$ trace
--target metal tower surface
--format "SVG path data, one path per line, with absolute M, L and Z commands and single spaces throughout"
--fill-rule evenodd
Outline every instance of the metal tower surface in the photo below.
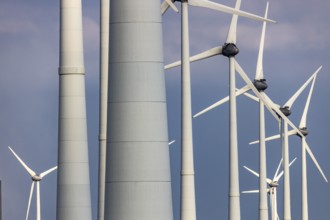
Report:
M 59 123 L 58 156 L 57 204 L 57 220 L 71 220 L 75 219 L 84 220 L 92 220 L 90 191 L 89 168 L 87 134 L 85 91 L 85 74 L 83 57 L 82 18 L 81 0 L 61 0 L 60 5 L 60 55 L 59 78 Z
M 160 1 L 150 0 L 133 1 L 129 0 L 111 0 L 110 15 L 110 29 L 111 37 L 109 43 L 109 70 L 108 103 L 107 149 L 106 185 L 105 208 L 105 220 L 173 220 L 172 206 L 171 184 L 167 126 L 167 118 L 162 40 L 162 26 L 160 8 Z

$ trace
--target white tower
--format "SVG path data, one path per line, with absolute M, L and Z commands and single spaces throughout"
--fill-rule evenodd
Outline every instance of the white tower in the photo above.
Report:
M 110 15 L 110 29 L 111 37 L 109 43 L 108 123 L 107 128 L 107 156 L 106 179 L 105 214 L 105 220 L 173 220 L 172 208 L 171 185 L 167 124 L 167 119 L 162 41 L 162 26 L 160 8 L 160 1 L 150 0 L 133 1 L 129 0 L 111 0 Z
M 75 219 L 84 220 L 92 220 L 90 192 L 89 167 L 88 152 L 86 114 L 85 91 L 85 76 L 83 52 L 82 13 L 81 4 L 81 0 L 61 0 L 60 5 L 60 54 L 59 77 L 59 121 L 58 154 L 57 213 L 57 219 L 62 220 L 71 220 Z

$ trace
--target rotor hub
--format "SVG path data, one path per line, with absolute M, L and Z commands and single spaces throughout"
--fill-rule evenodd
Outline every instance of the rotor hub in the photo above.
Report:
M 223 46 L 222 51 L 222 55 L 226 56 L 227 57 L 233 57 L 235 56 L 239 53 L 239 49 L 237 47 L 234 43 L 225 43 Z
M 283 106 L 285 107 L 280 107 L 280 111 L 287 117 L 291 115 L 291 111 L 288 106 Z
M 266 79 L 258 79 L 260 80 L 255 79 L 253 83 L 256 88 L 259 92 L 262 91 L 266 90 L 268 87 L 267 82 L 266 84 Z
M 308 134 L 308 132 L 307 127 L 302 127 L 304 128 L 299 128 L 299 131 L 305 136 L 309 135 Z
M 38 174 L 32 177 L 33 182 L 34 181 L 41 181 L 42 180 L 42 176 L 41 178 L 39 174 Z
M 268 184 L 270 185 L 268 186 L 273 187 L 278 187 L 279 185 L 277 181 L 274 181 Z

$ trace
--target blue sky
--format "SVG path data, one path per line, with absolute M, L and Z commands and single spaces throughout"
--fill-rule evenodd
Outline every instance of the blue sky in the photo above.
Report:
M 27 174 L 8 150 L 8 144 L 21 156 L 32 169 L 41 172 L 55 165 L 57 158 L 58 69 L 59 32 L 59 2 L 50 2 L 11 0 L 1 0 L 0 5 L 0 97 L 1 104 L 0 115 L 0 178 L 3 183 L 3 197 L 4 219 L 24 219 L 31 181 Z M 283 104 L 319 66 L 324 65 L 316 81 L 307 122 L 310 133 L 307 140 L 316 157 L 328 177 L 330 177 L 329 143 L 328 136 L 330 117 L 327 113 L 330 106 L 328 97 L 330 77 L 329 73 L 330 41 L 329 20 L 328 10 L 330 6 L 328 1 L 291 0 L 293 1 L 270 1 L 269 17 L 279 22 L 268 26 L 266 36 L 266 46 L 264 56 L 264 73 L 269 86 L 267 93 L 276 103 Z M 227 219 L 228 161 L 228 104 L 194 120 L 194 137 L 197 211 L 198 219 Z M 96 217 L 97 155 L 98 116 L 99 38 L 99 1 L 83 1 L 84 37 L 90 165 L 93 206 L 93 216 Z M 193 114 L 228 94 L 228 61 L 223 57 L 215 57 L 191 65 Z M 243 169 L 243 164 L 258 171 L 258 152 L 256 148 L 247 144 L 258 137 L 258 105 L 244 97 L 238 97 L 238 123 L 240 170 L 240 188 L 244 190 L 255 189 L 258 185 L 258 179 Z M 190 7 L 190 41 L 191 55 L 209 48 L 224 44 L 231 16 L 203 9 Z M 169 140 L 176 139 L 176 143 L 170 147 L 173 185 L 173 203 L 175 220 L 179 219 L 180 130 L 180 68 L 166 71 L 169 131 Z M 241 49 L 237 59 L 252 79 L 254 75 L 262 23 L 239 18 L 237 46 Z M 309 205 L 310 219 L 327 220 L 330 212 L 326 205 L 330 203 L 330 187 L 322 179 L 308 157 Z M 180 15 L 169 10 L 163 17 L 164 55 L 165 65 L 180 58 Z M 292 218 L 300 219 L 300 170 L 301 156 L 300 143 L 298 137 L 291 137 L 290 142 L 290 158 L 299 157 L 291 168 Z M 51 174 L 41 182 L 42 216 L 46 219 L 55 220 L 56 174 Z M 258 195 L 241 195 L 241 207 L 242 219 L 257 219 Z M 281 157 L 279 141 L 267 144 L 268 170 L 269 177 L 273 175 Z M 241 9 L 262 15 L 267 1 L 243 0 Z M 299 124 L 307 94 L 305 91 L 292 108 L 293 113 L 290 117 L 294 123 Z M 278 132 L 278 127 L 271 115 L 267 114 L 267 135 Z M 279 216 L 282 217 L 282 188 L 279 186 Z M 220 3 L 234 6 L 234 1 L 216 0 Z M 238 87 L 244 83 L 237 77 Z M 34 216 L 35 209 L 33 205 L 30 214 Z

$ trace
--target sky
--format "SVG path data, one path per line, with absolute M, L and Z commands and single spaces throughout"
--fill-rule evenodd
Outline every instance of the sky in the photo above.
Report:
M 50 1 L 1 0 L 0 5 L 0 175 L 3 189 L 3 219 L 21 219 L 25 217 L 31 181 L 29 176 L 9 151 L 8 146 L 12 147 L 21 158 L 36 172 L 42 172 L 56 165 L 57 157 L 58 91 L 59 15 L 59 3 Z M 330 56 L 329 1 L 319 0 L 311 2 L 306 0 L 278 1 L 270 0 L 269 17 L 279 23 L 267 25 L 264 59 L 264 72 L 269 88 L 265 91 L 276 103 L 284 104 L 320 65 L 324 65 L 317 78 L 307 119 L 309 133 L 307 141 L 327 176 L 330 177 L 329 143 L 328 138 L 330 117 L 327 113 L 329 108 Z M 194 140 L 197 219 L 227 219 L 228 183 L 228 105 L 224 105 L 194 120 Z M 99 1 L 84 0 L 83 5 L 83 16 L 88 128 L 93 219 L 96 219 L 97 201 L 98 125 L 99 49 Z M 228 95 L 228 59 L 219 56 L 191 64 L 192 94 L 192 112 L 196 113 L 219 99 Z M 241 166 L 246 165 L 252 169 L 258 170 L 258 150 L 256 146 L 249 146 L 247 143 L 258 138 L 258 105 L 245 97 L 238 97 L 238 136 L 240 167 L 240 190 L 257 189 L 258 179 Z M 168 109 L 169 139 L 177 141 L 170 147 L 174 220 L 179 220 L 180 162 L 180 68 L 165 71 Z M 194 54 L 224 43 L 227 34 L 231 16 L 201 8 L 189 7 L 190 33 L 190 53 Z M 240 52 L 236 58 L 252 80 L 254 76 L 262 23 L 239 17 L 237 42 Z M 309 211 L 310 219 L 328 220 L 330 212 L 326 205 L 330 203 L 330 185 L 324 182 L 311 160 L 307 157 L 309 201 Z M 180 15 L 168 9 L 163 19 L 164 64 L 180 59 Z M 290 137 L 290 158 L 298 158 L 291 168 L 292 219 L 301 219 L 301 166 L 301 150 L 299 138 Z M 41 182 L 42 217 L 49 220 L 55 219 L 56 205 L 56 173 L 52 173 Z M 258 195 L 241 194 L 241 211 L 242 219 L 258 219 Z M 273 176 L 281 158 L 280 141 L 275 141 L 267 144 L 267 172 L 269 177 Z M 244 0 L 240 9 L 260 15 L 264 14 L 266 0 Z M 308 93 L 304 91 L 292 108 L 291 120 L 298 125 Z M 278 132 L 278 126 L 271 114 L 266 113 L 266 136 L 272 135 Z M 280 217 L 283 218 L 283 179 L 279 187 L 278 209 Z M 216 2 L 234 7 L 235 1 L 216 0 Z M 243 82 L 237 75 L 237 87 L 244 86 Z M 32 219 L 35 214 L 35 206 L 33 203 L 30 212 Z

